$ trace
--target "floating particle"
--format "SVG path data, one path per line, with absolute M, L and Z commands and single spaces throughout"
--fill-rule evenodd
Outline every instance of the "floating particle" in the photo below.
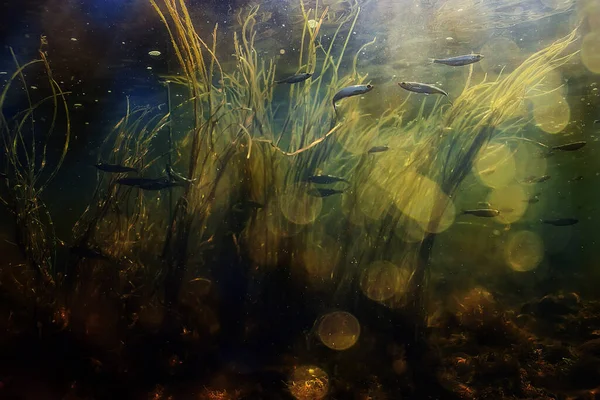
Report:
M 286 53 L 285 49 L 282 49 L 278 52 L 282 55 L 284 55 Z
M 78 39 L 73 37 L 71 37 L 70 40 L 75 42 L 79 40 Z
M 74 106 L 75 108 L 79 108 L 84 106 L 80 103 L 75 103 Z
M 5 71 L 0 71 L 0 75 L 4 75 L 9 74 Z
M 312 19 L 310 20 L 308 20 L 307 23 L 308 27 L 312 29 L 316 28 L 318 26 L 318 22 L 316 20 Z
M 161 52 L 157 50 L 151 50 L 153 51 L 149 51 L 148 54 L 149 55 L 153 57 L 159 57 L 161 54 Z
M 321 318 L 318 328 L 318 335 L 323 344 L 332 349 L 341 351 L 346 350 L 355 345 L 360 335 L 360 323 L 352 314 L 342 311 L 338 311 L 327 314 Z
M 152 67 L 151 66 L 147 66 L 147 70 L 152 70 Z
M 32 91 L 33 90 L 37 90 L 39 88 L 36 86 L 31 86 Z

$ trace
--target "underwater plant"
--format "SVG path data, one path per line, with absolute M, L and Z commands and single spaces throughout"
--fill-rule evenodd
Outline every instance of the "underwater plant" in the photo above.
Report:
M 62 91 L 52 73 L 46 52 L 47 40 L 42 35 L 39 51 L 39 58 L 21 65 L 17 59 L 15 53 L 10 49 L 16 68 L 4 86 L 0 95 L 0 134 L 3 151 L 1 179 L 2 185 L 0 203 L 9 211 L 13 218 L 16 244 L 26 260 L 24 271 L 14 270 L 11 273 L 26 279 L 22 285 L 50 289 L 54 288 L 57 269 L 56 252 L 62 241 L 56 236 L 52 217 L 43 199 L 44 193 L 58 173 L 66 156 L 71 138 L 69 112 L 66 101 L 67 93 Z M 29 89 L 24 72 L 42 66 L 50 96 L 39 99 Z M 4 108 L 8 96 L 14 96 L 17 90 L 23 90 L 29 107 L 21 111 L 7 114 Z M 58 155 L 48 149 L 52 140 L 62 141 Z M 36 119 L 36 115 L 50 115 L 49 123 L 45 124 Z M 28 277 L 28 271 L 34 273 L 34 277 Z M 41 296 L 49 294 L 41 292 Z

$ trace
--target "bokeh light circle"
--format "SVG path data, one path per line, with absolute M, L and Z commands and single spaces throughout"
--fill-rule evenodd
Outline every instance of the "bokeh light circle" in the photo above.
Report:
M 562 96 L 558 97 L 553 96 L 551 102 L 533 102 L 534 106 L 533 115 L 538 127 L 546 133 L 555 134 L 563 131 L 568 124 L 570 119 L 570 108 L 566 99 Z M 598 49 L 600 52 L 600 45 Z
M 506 260 L 512 269 L 516 271 L 523 272 L 530 271 L 536 268 L 540 264 L 543 259 L 544 251 L 543 241 L 536 233 L 529 231 L 520 231 L 511 235 L 508 239 L 505 249 L 505 254 Z
M 519 184 L 513 184 L 506 187 L 492 191 L 488 198 L 488 201 L 492 207 L 500 211 L 500 214 L 494 218 L 499 222 L 506 224 L 511 224 L 521 219 L 527 210 L 528 202 L 528 195 L 524 188 Z
M 585 35 L 582 42 L 581 53 L 581 59 L 584 66 L 591 72 L 596 74 L 600 74 L 600 31 L 594 31 Z
M 408 270 L 399 268 L 389 261 L 375 261 L 363 272 L 361 282 L 361 289 L 365 295 L 370 299 L 378 302 L 382 302 L 389 299 L 398 294 L 400 294 L 404 291 L 407 282 L 410 275 Z
M 496 188 L 501 188 L 506 186 L 513 181 L 516 171 L 516 166 L 514 156 L 510 148 L 506 145 L 498 143 L 492 143 L 480 151 L 474 164 L 477 176 L 482 183 L 489 187 Z
M 342 311 L 337 311 L 325 315 L 322 317 L 318 327 L 318 335 L 323 344 L 332 349 L 340 351 L 349 349 L 356 344 L 360 335 L 360 323 L 352 314 Z
M 311 223 L 318 217 L 322 207 L 323 198 L 312 196 L 307 193 L 310 188 L 309 185 L 300 185 L 298 186 L 288 186 L 280 196 L 279 199 L 279 205 L 282 213 L 288 220 L 296 224 L 303 225 Z

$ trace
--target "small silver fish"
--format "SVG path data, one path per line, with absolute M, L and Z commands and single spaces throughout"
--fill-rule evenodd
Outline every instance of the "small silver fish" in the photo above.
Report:
M 448 96 L 447 92 L 435 86 L 427 84 L 415 82 L 401 82 L 397 84 L 404 89 L 412 92 L 426 94 L 426 95 L 433 94 L 441 94 L 447 97 Z
M 573 142 L 565 144 L 552 147 L 552 150 L 571 151 L 575 151 L 583 147 L 588 143 L 585 141 L 575 141 L 577 142 Z
M 311 77 L 312 77 L 313 73 L 301 73 L 303 74 L 299 74 L 291 76 L 281 80 L 275 81 L 275 83 L 280 84 L 286 83 L 289 84 L 299 83 L 304 81 Z
M 540 177 L 531 176 L 526 178 L 521 182 L 524 183 L 532 184 L 535 183 L 542 183 L 550 179 L 552 177 L 549 175 L 544 175 Z
M 484 58 L 482 54 L 471 54 L 467 55 L 464 55 L 447 58 L 441 59 L 431 59 L 431 62 L 434 63 L 442 64 L 450 66 L 463 66 L 475 63 L 479 61 Z
M 344 98 L 350 97 L 367 93 L 375 87 L 369 84 L 367 85 L 355 85 L 347 87 L 342 89 L 334 95 L 332 102 L 335 111 L 337 112 L 336 103 L 340 100 Z
M 479 217 L 495 217 L 499 215 L 501 211 L 494 209 L 489 208 L 485 208 L 483 209 L 482 209 L 463 210 L 462 214 L 465 215 L 471 215 Z
M 388 146 L 374 146 L 368 150 L 368 153 L 373 153 L 384 152 L 390 149 L 389 148 Z

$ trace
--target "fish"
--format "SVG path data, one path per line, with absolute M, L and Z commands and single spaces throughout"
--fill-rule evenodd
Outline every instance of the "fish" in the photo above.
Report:
M 340 100 L 345 98 L 363 94 L 370 92 L 375 86 L 369 84 L 367 85 L 355 85 L 346 87 L 337 92 L 334 96 L 332 100 L 333 107 L 337 114 L 336 102 Z
M 525 202 L 526 202 L 530 204 L 534 204 L 539 202 L 540 200 L 538 196 L 534 196 L 528 199 L 522 201 Z
M 281 80 L 275 81 L 276 84 L 285 84 L 283 83 L 290 84 L 299 83 L 304 81 L 308 79 L 314 75 L 311 73 L 302 73 L 300 74 L 294 75 Z
M 340 190 L 325 188 L 315 188 L 308 190 L 308 194 L 315 197 L 321 197 L 321 198 L 343 193 L 343 192 L 344 191 Z
M 109 164 L 101 162 L 98 162 L 100 163 L 94 165 L 96 168 L 102 171 L 107 172 L 116 173 L 137 172 L 139 171 L 135 168 L 124 166 L 117 164 Z
M 468 55 L 464 55 L 441 59 L 431 59 L 431 63 L 443 64 L 450 66 L 463 66 L 475 63 L 480 61 L 485 57 L 480 54 L 470 54 Z
M 560 219 L 542 220 L 541 220 L 543 223 L 555 226 L 568 226 L 576 224 L 579 222 L 578 219 L 572 218 L 558 218 Z
M 448 93 L 445 91 L 435 86 L 427 84 L 415 82 L 401 82 L 397 84 L 404 89 L 412 92 L 426 94 L 426 95 L 433 94 L 441 94 L 448 97 Z
M 171 165 L 167 163 L 165 168 L 168 178 L 172 181 L 179 182 L 192 183 L 196 181 L 196 179 L 189 179 L 174 171 Z
M 182 183 L 170 180 L 168 177 L 163 177 L 159 178 L 122 178 L 117 180 L 117 183 L 123 185 L 137 187 L 144 190 L 161 190 L 166 188 L 178 186 L 182 186 Z
M 471 215 L 479 217 L 495 217 L 499 215 L 500 211 L 495 209 L 487 208 L 483 208 L 481 209 L 480 209 L 463 210 L 462 214 L 465 215 Z
M 330 184 L 339 182 L 350 183 L 349 181 L 343 178 L 329 175 L 313 175 L 308 177 L 304 180 L 307 182 L 318 184 Z
M 584 179 L 584 176 L 582 175 L 578 175 L 580 176 L 577 176 L 569 180 L 569 182 L 571 182 L 580 181 Z
M 549 175 L 544 175 L 540 177 L 531 176 L 526 178 L 521 182 L 524 183 L 530 183 L 528 184 L 537 183 L 541 183 L 546 181 L 550 179 L 552 177 Z
M 575 151 L 583 147 L 588 143 L 585 141 L 575 141 L 577 142 L 573 142 L 565 144 L 552 147 L 552 150 L 569 151 Z
M 599 120 L 595 120 L 594 123 L 595 124 L 596 124 L 600 123 L 600 118 Z
M 368 153 L 373 153 L 384 152 L 390 149 L 389 148 L 388 146 L 374 146 L 368 150 Z

